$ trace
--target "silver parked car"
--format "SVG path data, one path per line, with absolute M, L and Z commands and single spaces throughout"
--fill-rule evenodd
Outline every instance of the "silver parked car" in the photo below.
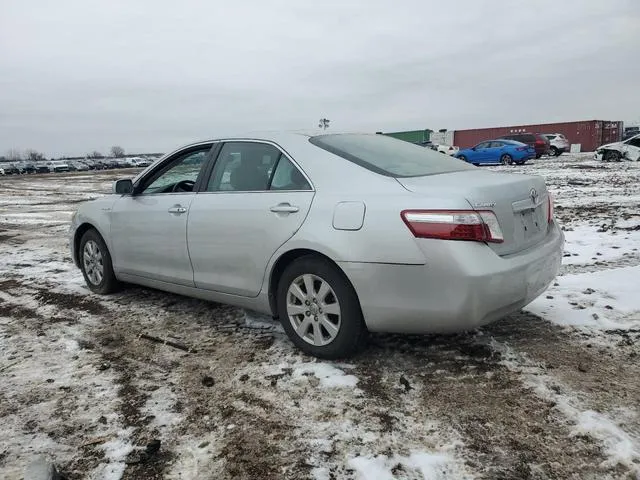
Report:
M 304 351 L 323 358 L 346 357 L 357 349 L 367 331 L 419 333 L 460 331 L 484 325 L 522 308 L 543 292 L 556 275 L 561 261 L 564 237 L 553 217 L 552 202 L 542 177 L 490 172 L 428 149 L 382 135 L 354 134 L 328 134 L 313 136 L 298 134 L 266 135 L 215 140 L 189 145 L 163 157 L 134 178 L 115 181 L 114 194 L 83 204 L 73 218 L 70 235 L 72 254 L 92 292 L 107 294 L 116 290 L 123 281 L 195 297 L 244 307 L 278 317 L 291 340 Z

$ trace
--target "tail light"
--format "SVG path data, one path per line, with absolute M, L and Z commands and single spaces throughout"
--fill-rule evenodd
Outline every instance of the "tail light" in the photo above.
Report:
M 548 196 L 548 212 L 547 217 L 548 223 L 552 223 L 554 216 L 554 207 L 552 194 L 549 191 Z
M 535 143 L 541 145 L 543 145 L 547 143 L 542 139 L 536 139 Z
M 516 150 L 519 151 L 526 151 L 530 148 L 527 146 L 523 146 L 525 147 L 517 147 Z
M 494 213 L 490 211 L 456 210 L 406 210 L 401 212 L 401 217 L 410 230 L 416 238 L 429 238 L 449 240 L 457 240 L 502 243 L 504 239 L 498 220 Z

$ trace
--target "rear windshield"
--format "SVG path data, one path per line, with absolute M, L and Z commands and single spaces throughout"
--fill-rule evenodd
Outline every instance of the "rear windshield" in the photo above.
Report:
M 372 171 L 386 176 L 397 177 L 413 177 L 439 174 L 477 168 L 463 161 L 427 148 L 380 134 L 327 134 L 313 137 L 309 139 L 312 144 Z

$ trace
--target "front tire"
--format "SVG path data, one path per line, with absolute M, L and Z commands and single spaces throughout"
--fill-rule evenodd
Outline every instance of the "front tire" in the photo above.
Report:
M 463 155 L 461 155 L 457 157 L 458 159 L 463 161 L 466 162 L 467 162 L 467 158 Z
M 607 161 L 612 162 L 616 162 L 621 160 L 621 155 L 619 152 L 615 151 L 608 151 L 604 156 L 604 160 Z
M 362 344 L 367 332 L 357 296 L 351 284 L 342 272 L 328 260 L 317 256 L 305 256 L 297 259 L 287 266 L 278 282 L 277 299 L 278 314 L 283 327 L 292 342 L 305 353 L 324 359 L 333 359 L 349 357 L 355 353 Z
M 96 230 L 90 228 L 82 237 L 79 244 L 78 257 L 80 267 L 87 285 L 92 292 L 104 295 L 112 293 L 116 291 L 120 288 L 120 284 L 114 274 L 110 254 L 104 240 Z

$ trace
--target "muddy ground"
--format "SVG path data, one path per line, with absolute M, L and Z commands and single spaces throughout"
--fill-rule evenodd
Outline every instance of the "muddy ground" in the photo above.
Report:
M 238 309 L 132 286 L 110 297 L 98 297 L 84 288 L 81 273 L 71 264 L 66 235 L 70 216 L 79 202 L 107 193 L 110 181 L 128 171 L 11 177 L 0 180 L 0 478 L 21 478 L 25 465 L 38 453 L 54 461 L 69 480 L 89 478 L 157 479 L 172 478 L 215 479 L 348 479 L 352 478 L 439 479 L 640 479 L 640 328 L 602 329 L 564 326 L 553 320 L 524 311 L 477 331 L 451 336 L 372 335 L 367 349 L 347 363 L 321 362 L 295 351 L 278 325 Z M 621 248 L 636 242 L 640 223 L 640 165 L 627 163 L 596 164 L 585 155 L 569 155 L 509 169 L 544 175 L 557 198 L 557 215 L 568 230 L 584 226 L 619 239 Z M 563 266 L 563 276 L 640 265 L 638 251 L 628 247 L 624 254 Z M 181 344 L 189 351 L 139 337 L 142 333 Z M 147 454 L 145 449 L 152 440 L 161 440 L 160 450 Z

